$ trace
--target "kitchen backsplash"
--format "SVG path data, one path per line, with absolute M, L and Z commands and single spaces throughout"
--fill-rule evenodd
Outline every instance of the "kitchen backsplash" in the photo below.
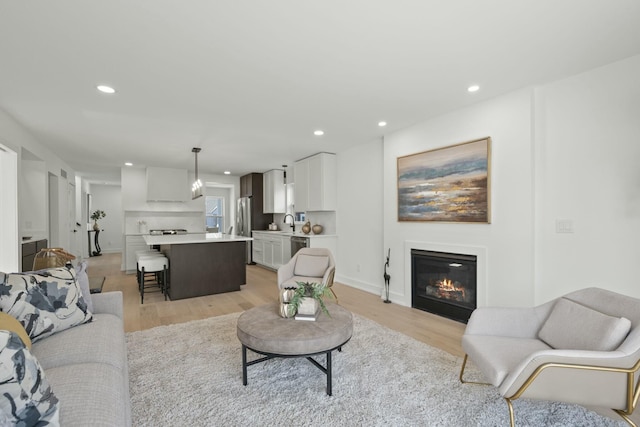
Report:
M 296 230 L 299 230 L 301 225 L 308 221 L 313 225 L 318 224 L 323 226 L 323 230 L 322 234 L 337 234 L 336 223 L 336 215 L 335 211 L 307 211 L 305 217 L 307 218 L 302 223 L 296 222 Z M 274 220 L 280 230 L 290 230 L 290 225 L 283 223 L 284 214 L 274 214 Z
M 146 234 L 149 230 L 158 229 L 185 229 L 189 232 L 205 232 L 205 222 L 204 213 L 196 212 L 166 212 L 130 211 L 125 213 L 125 234 L 135 234 L 142 233 Z

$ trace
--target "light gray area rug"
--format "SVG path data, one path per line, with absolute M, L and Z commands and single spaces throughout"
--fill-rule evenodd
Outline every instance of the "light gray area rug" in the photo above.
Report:
M 458 377 L 461 359 L 382 326 L 370 320 L 354 315 L 354 335 L 341 351 L 333 353 L 333 397 L 325 394 L 326 376 L 304 358 L 290 359 L 276 359 L 248 367 L 248 386 L 242 386 L 241 346 L 236 336 L 237 313 L 228 315 L 127 334 L 134 426 L 274 426 L 278 425 L 325 426 L 509 426 L 507 405 L 493 387 L 459 383 Z M 621 426 L 626 424 L 597 414 L 579 406 L 556 403 L 518 400 L 514 402 L 517 426 Z M 480 380 L 472 365 L 467 372 Z M 249 352 L 249 360 L 258 356 Z M 318 360 L 324 365 L 324 355 Z

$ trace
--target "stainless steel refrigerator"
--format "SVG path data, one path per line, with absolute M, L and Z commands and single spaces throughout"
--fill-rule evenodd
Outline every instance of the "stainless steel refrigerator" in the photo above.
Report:
M 236 236 L 252 237 L 251 232 L 253 228 L 252 217 L 252 212 L 251 205 L 252 201 L 251 197 L 242 197 L 237 200 L 236 221 Z M 255 264 L 252 260 L 252 242 L 247 240 L 246 249 L 247 247 L 246 262 L 248 264 Z

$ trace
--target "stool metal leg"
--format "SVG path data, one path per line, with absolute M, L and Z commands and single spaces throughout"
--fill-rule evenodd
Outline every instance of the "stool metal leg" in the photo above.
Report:
M 166 302 L 167 301 L 168 289 L 168 282 L 167 267 L 166 265 L 164 266 L 163 275 L 162 290 L 164 294 L 164 298 Z
M 145 277 L 145 269 L 146 268 L 142 267 L 141 272 L 140 286 L 141 304 L 143 304 L 144 300 L 144 289 L 145 283 L 144 285 Z

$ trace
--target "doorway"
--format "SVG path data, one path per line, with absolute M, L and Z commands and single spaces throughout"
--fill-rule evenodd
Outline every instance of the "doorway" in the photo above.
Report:
M 48 175 L 48 183 L 49 221 L 48 227 L 49 231 L 49 247 L 62 247 L 60 240 L 60 214 L 59 216 L 60 211 L 59 206 L 60 206 L 59 187 L 59 178 L 55 175 L 49 172 Z
M 19 246 L 18 233 L 18 205 L 17 188 L 18 160 L 17 153 L 0 144 L 0 190 L 0 271 L 12 272 L 16 271 L 20 271 L 19 264 L 19 258 L 21 251 L 18 250 Z

